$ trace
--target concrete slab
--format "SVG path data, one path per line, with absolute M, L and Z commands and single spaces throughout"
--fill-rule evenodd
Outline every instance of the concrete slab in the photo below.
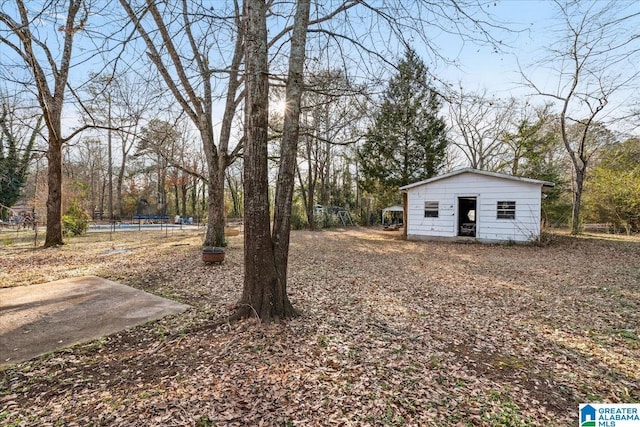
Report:
M 61 280 L 36 285 L 6 288 L 0 288 L 0 366 L 17 363 L 60 348 L 87 341 L 172 314 L 184 312 L 189 306 L 95 276 L 88 276 Z

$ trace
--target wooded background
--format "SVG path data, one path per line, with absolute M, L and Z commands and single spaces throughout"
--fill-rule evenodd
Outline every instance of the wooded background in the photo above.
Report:
M 506 97 L 486 89 L 470 89 L 438 73 L 438 64 L 456 62 L 445 55 L 434 34 L 450 34 L 463 43 L 497 51 L 510 49 L 500 37 L 525 31 L 516 24 L 495 20 L 489 3 L 473 0 L 453 2 L 393 1 L 374 3 L 338 0 L 311 5 L 304 47 L 299 126 L 294 156 L 294 187 L 290 224 L 295 228 L 322 228 L 338 223 L 330 207 L 344 207 L 361 225 L 379 221 L 381 208 L 401 202 L 398 186 L 461 167 L 472 167 L 556 182 L 556 188 L 543 199 L 543 219 L 548 226 L 570 226 L 578 233 L 583 223 L 603 223 L 613 231 L 636 232 L 640 229 L 640 148 L 637 101 L 632 95 L 638 87 L 638 6 L 632 2 L 553 2 L 557 19 L 549 24 L 557 42 L 543 51 L 519 52 L 521 83 L 528 95 Z M 0 204 L 35 210 L 41 223 L 47 223 L 47 245 L 61 242 L 60 218 L 76 200 L 94 220 L 128 220 L 136 214 L 175 215 L 209 223 L 206 244 L 222 243 L 225 218 L 243 217 L 245 174 L 244 170 L 247 31 L 242 2 L 175 1 L 161 4 L 139 1 L 50 0 L 35 2 L 3 2 L 0 16 L 1 74 Z M 298 4 L 277 1 L 266 4 L 268 79 L 268 177 L 272 215 L 282 156 L 283 127 L 286 113 L 293 24 Z M 2 218 L 7 221 L 12 212 L 3 207 Z

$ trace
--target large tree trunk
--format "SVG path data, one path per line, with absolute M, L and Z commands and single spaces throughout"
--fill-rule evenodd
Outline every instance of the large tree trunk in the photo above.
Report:
M 244 185 L 245 202 L 244 206 L 245 228 L 245 238 L 244 253 L 245 269 L 243 293 L 239 304 L 238 317 L 257 316 L 264 322 L 269 322 L 280 313 L 277 306 L 282 306 L 282 301 L 275 300 L 277 279 L 270 228 L 268 189 L 268 150 L 268 74 L 266 6 L 263 0 L 248 0 L 243 3 L 243 11 L 246 34 L 245 61 L 246 66 L 245 79 L 246 91 L 245 112 Z
M 225 220 L 224 197 L 224 180 L 226 165 L 220 163 L 220 156 L 225 154 L 219 154 L 214 142 L 213 131 L 210 117 L 204 117 L 200 119 L 208 122 L 203 126 L 201 132 L 208 169 L 208 181 L 207 190 L 208 201 L 207 226 L 205 238 L 203 246 L 212 246 L 221 247 L 226 246 L 226 242 L 224 234 Z
M 303 76 L 305 57 L 306 37 L 309 18 L 310 0 L 298 0 L 291 42 L 288 77 L 286 87 L 286 103 L 287 107 L 284 118 L 278 181 L 276 190 L 273 232 L 275 261 L 279 282 L 278 291 L 283 299 L 288 303 L 286 291 L 292 203 L 295 181 L 299 135 L 301 102 L 304 83 Z M 294 314 L 292 306 L 291 309 L 284 314 L 290 315 Z
M 47 215 L 46 236 L 44 246 L 47 247 L 62 245 L 63 243 L 62 225 L 61 221 L 62 211 L 62 199 L 61 195 L 62 185 L 62 142 L 55 140 L 50 140 L 47 153 L 48 165 L 48 196 L 46 204 L 47 208 Z
M 209 53 L 200 51 L 192 32 L 192 23 L 188 20 L 189 14 L 186 0 L 182 2 L 182 16 L 185 20 L 184 34 L 189 41 L 189 45 L 178 46 L 173 41 L 176 36 L 172 34 L 164 20 L 163 14 L 153 1 L 148 1 L 145 12 L 152 16 L 155 27 L 148 31 L 143 24 L 142 18 L 138 16 L 129 2 L 125 0 L 119 0 L 147 46 L 151 58 L 174 97 L 200 131 L 208 169 L 208 206 L 203 206 L 207 211 L 207 229 L 203 246 L 225 246 L 224 229 L 224 170 L 228 164 L 226 140 L 221 136 L 219 151 L 214 142 L 214 128 L 212 120 L 212 107 L 213 97 L 211 87 L 211 71 L 207 60 Z M 197 73 L 191 78 L 183 63 L 184 56 L 193 58 L 197 66 Z M 237 67 L 231 66 L 229 88 L 237 88 L 238 82 L 232 77 L 237 74 Z M 162 60 L 161 50 L 168 55 L 168 60 L 174 70 L 170 70 Z M 156 40 L 149 34 L 157 32 L 161 37 Z M 235 113 L 235 109 L 229 112 L 225 107 L 225 116 Z M 231 93 L 231 101 L 235 100 L 235 92 Z M 241 45 L 240 36 L 237 44 Z M 182 40 L 182 33 L 178 38 Z M 165 17 L 170 20 L 171 16 Z
M 304 52 L 310 3 L 306 0 L 299 0 L 294 24 L 287 87 L 287 109 L 285 116 L 278 183 L 276 191 L 276 209 L 274 219 L 273 238 L 270 231 L 268 171 L 268 69 L 266 11 L 267 7 L 262 0 L 247 0 L 244 4 L 244 20 L 246 33 L 245 58 L 246 70 L 245 131 L 246 139 L 244 156 L 245 230 L 245 244 L 244 248 L 245 272 L 243 293 L 235 317 L 258 316 L 264 324 L 294 316 L 296 313 L 288 298 L 286 288 L 291 206 L 295 173 L 295 158 L 297 147 Z
M 33 85 L 28 87 L 35 90 L 48 132 L 48 148 L 47 152 L 48 168 L 47 229 L 44 247 L 63 245 L 61 220 L 62 210 L 62 149 L 65 141 L 61 132 L 61 120 L 64 97 L 68 82 L 74 35 L 84 27 L 89 11 L 89 5 L 82 0 L 72 0 L 62 3 L 63 8 L 59 9 L 53 5 L 50 11 L 66 21 L 56 33 L 62 35 L 58 40 L 57 35 L 47 42 L 37 39 L 31 31 L 32 21 L 25 0 L 16 0 L 15 5 L 20 18 L 19 23 L 3 12 L 0 20 L 12 33 L 20 39 L 20 50 L 11 42 L 4 38 L 4 30 L 2 44 L 13 46 L 30 70 L 33 78 Z M 54 62 L 58 56 L 52 54 L 48 47 L 51 42 L 60 48 L 59 63 Z M 83 4 L 84 7 L 79 20 L 75 20 Z M 41 49 L 42 56 L 37 54 L 35 49 Z M 49 85 L 53 83 L 53 90 Z
M 224 233 L 225 222 L 224 207 L 224 170 L 221 170 L 215 166 L 213 173 L 209 172 L 208 195 L 208 206 L 207 229 L 204 244 L 204 246 L 214 246 L 221 247 L 226 245 Z
M 215 200 L 213 206 L 210 200 L 209 207 L 209 214 L 213 216 L 213 221 L 207 232 L 205 246 L 211 237 L 217 246 L 221 246 L 226 244 L 224 233 L 225 220 L 224 193 L 225 171 L 234 158 L 233 152 L 230 156 L 228 151 L 232 125 L 238 102 L 236 95 L 240 85 L 239 70 L 243 55 L 243 31 L 239 18 L 236 21 L 238 32 L 231 65 L 229 72 L 229 79 L 224 112 L 221 125 L 219 145 L 219 150 L 207 154 L 210 170 L 210 180 L 215 182 Z M 211 148 L 215 149 L 213 142 L 212 104 L 208 102 L 206 118 L 210 131 Z M 211 100 L 210 89 L 206 91 Z M 210 182 L 210 188 L 214 183 Z M 209 196 L 213 195 L 210 190 Z

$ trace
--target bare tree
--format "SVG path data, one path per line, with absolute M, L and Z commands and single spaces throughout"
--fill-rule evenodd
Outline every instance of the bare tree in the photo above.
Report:
M 0 42 L 9 48 L 15 56 L 17 62 L 21 62 L 27 77 L 16 82 L 33 89 L 43 114 L 47 135 L 48 148 L 47 152 L 48 168 L 47 229 L 44 245 L 48 247 L 63 244 L 61 217 L 62 211 L 62 151 L 64 144 L 80 132 L 82 127 L 64 138 L 62 127 L 62 116 L 72 59 L 74 38 L 85 26 L 89 17 L 90 2 L 86 0 L 48 1 L 39 9 L 27 8 L 24 0 L 15 0 L 15 17 L 11 16 L 4 7 L 0 15 Z M 60 46 L 60 51 L 53 50 L 52 46 Z M 57 31 L 50 31 L 54 25 Z
M 171 166 L 177 164 L 176 159 L 179 157 L 181 133 L 175 123 L 170 122 L 157 119 L 152 119 L 146 126 L 142 128 L 138 146 L 136 156 L 146 156 L 150 158 L 155 169 L 156 185 L 156 193 L 155 197 L 156 205 L 156 214 L 166 214 L 168 206 L 167 183 Z
M 452 123 L 452 132 L 455 136 L 453 142 L 465 156 L 468 164 L 471 168 L 496 171 L 501 168 L 507 147 L 504 143 L 504 136 L 513 126 L 513 114 L 516 101 L 513 99 L 503 100 L 489 97 L 485 91 L 478 93 L 466 93 L 461 87 L 459 93 L 450 99 L 449 110 Z
M 224 187 L 225 171 L 238 155 L 241 148 L 239 143 L 231 152 L 229 147 L 233 120 L 241 98 L 239 91 L 241 80 L 239 69 L 242 59 L 242 33 L 237 31 L 240 15 L 237 1 L 231 13 L 231 26 L 226 26 L 227 19 L 218 20 L 204 4 L 183 0 L 170 4 L 166 4 L 148 0 L 142 6 L 133 6 L 134 1 L 120 0 L 121 4 L 145 43 L 148 55 L 175 99 L 184 110 L 199 131 L 208 166 L 208 225 L 204 246 L 224 246 Z M 217 73 L 226 74 L 225 106 L 217 145 L 214 138 L 213 105 L 215 96 L 212 78 Z M 226 43 L 233 45 L 229 63 L 221 69 L 214 69 L 210 63 L 211 50 Z M 219 38 L 222 31 L 232 31 L 225 42 Z M 220 57 L 226 56 L 220 51 Z
M 572 163 L 574 185 L 571 234 L 578 234 L 581 230 L 580 215 L 583 187 L 590 160 L 600 146 L 589 142 L 597 120 L 617 92 L 631 89 L 638 76 L 638 60 L 640 36 L 638 25 L 640 14 L 637 5 L 617 2 L 577 2 L 556 0 L 556 4 L 562 24 L 563 38 L 553 47 L 549 47 L 549 56 L 543 61 L 545 77 L 554 76 L 556 83 L 555 88 L 548 88 L 536 83 L 533 72 L 541 71 L 535 68 L 521 72 L 525 82 L 535 93 L 556 103 L 560 109 L 559 117 L 562 141 Z
M 371 64 L 377 61 L 390 64 L 387 52 L 375 49 L 388 47 L 395 43 L 405 47 L 407 38 L 420 34 L 423 39 L 428 40 L 423 26 L 433 26 L 433 17 L 437 15 L 456 23 L 456 32 L 470 23 L 482 37 L 486 36 L 483 21 L 470 18 L 471 10 L 465 10 L 466 2 L 452 1 L 443 6 L 435 6 L 430 2 L 419 0 L 411 2 L 391 0 L 378 7 L 356 0 L 327 5 L 315 2 L 314 19 L 309 22 L 310 0 L 296 1 L 295 17 L 268 42 L 266 21 L 269 7 L 280 22 L 288 22 L 280 17 L 289 16 L 290 3 L 247 0 L 243 4 L 245 75 L 245 118 L 244 171 L 245 221 L 245 276 L 243 292 L 237 311 L 231 318 L 257 316 L 264 322 L 276 321 L 297 314 L 286 295 L 290 224 L 298 142 L 300 130 L 300 114 L 307 33 L 323 37 L 330 52 L 342 53 L 343 68 L 369 72 Z M 279 156 L 279 165 L 274 206 L 273 229 L 269 228 L 268 145 L 269 116 L 268 111 L 268 76 L 283 79 L 278 75 L 285 75 L 286 105 Z M 350 12 L 360 7 L 358 17 L 370 16 L 372 32 L 362 31 L 361 27 L 352 26 Z M 268 56 L 270 47 L 276 52 L 274 56 Z M 355 56 L 346 55 L 347 50 Z M 334 19 L 342 14 L 342 19 Z
M 299 160 L 297 170 L 298 184 L 310 228 L 314 230 L 314 206 L 317 202 L 324 205 L 332 203 L 332 180 L 337 178 L 336 173 L 341 166 L 339 161 L 344 158 L 345 151 L 354 146 L 365 131 L 362 122 L 367 113 L 363 105 L 367 103 L 362 93 L 362 88 L 351 84 L 345 77 L 344 72 L 336 70 L 322 70 L 307 77 L 302 103 Z
M 89 82 L 85 89 L 90 98 L 82 105 L 83 121 L 86 125 L 99 127 L 103 131 L 100 136 L 106 133 L 109 169 L 108 174 L 108 198 L 107 207 L 109 218 L 120 218 L 122 211 L 122 191 L 127 161 L 130 153 L 135 144 L 135 138 L 142 124 L 144 118 L 152 114 L 154 104 L 158 102 L 157 97 L 149 82 L 144 79 L 128 74 L 105 73 L 101 74 L 89 73 Z M 114 190 L 113 185 L 114 174 L 116 181 Z M 119 149 L 118 155 L 112 152 Z M 114 165 L 116 159 L 118 163 Z M 115 205 L 113 200 L 115 195 Z
M 104 200 L 108 190 L 108 154 L 105 147 L 100 139 L 87 137 L 81 139 L 78 143 L 74 145 L 73 150 L 66 150 L 65 155 L 64 168 L 67 173 L 67 179 L 72 178 L 74 181 L 83 183 L 84 193 L 83 197 L 85 200 L 84 207 L 95 215 L 98 214 L 102 215 L 108 207 L 108 202 Z M 68 196 L 70 192 L 68 188 L 64 196 Z
M 143 79 L 123 75 L 118 77 L 112 90 L 112 96 L 118 100 L 116 114 L 112 119 L 112 124 L 116 129 L 117 139 L 120 145 L 119 162 L 117 170 L 115 216 L 120 217 L 123 212 L 123 187 L 128 159 L 131 152 L 135 145 L 136 136 L 144 120 L 152 109 L 155 98 L 149 87 L 148 82 Z
M 505 132 L 502 137 L 506 150 L 501 169 L 506 169 L 510 174 L 518 176 L 522 170 L 522 166 L 526 166 L 526 162 L 534 155 L 537 156 L 552 143 L 552 138 L 547 129 L 553 120 L 549 111 L 550 107 L 548 104 L 543 106 L 531 106 L 528 102 L 521 106 L 514 106 L 513 123 L 513 128 Z
M 262 0 L 246 0 L 243 5 L 243 16 L 246 34 L 245 57 L 246 76 L 244 176 L 245 212 L 245 274 L 243 292 L 235 317 L 257 316 L 266 323 L 294 316 L 296 312 L 290 302 L 286 291 L 290 225 L 291 204 L 294 186 L 300 110 L 303 85 L 303 72 L 305 57 L 306 38 L 311 0 L 298 0 L 292 33 L 286 89 L 286 106 L 280 155 L 280 164 L 276 191 L 273 235 L 270 229 L 268 170 L 268 108 L 269 100 L 267 24 L 267 5 Z

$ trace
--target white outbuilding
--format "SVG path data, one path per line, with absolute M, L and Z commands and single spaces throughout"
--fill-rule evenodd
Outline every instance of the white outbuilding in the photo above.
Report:
M 404 186 L 400 188 L 404 195 L 405 219 L 404 224 L 407 239 L 414 240 L 440 238 L 453 239 L 462 237 L 473 238 L 482 242 L 527 242 L 536 240 L 540 237 L 542 192 L 548 188 L 552 188 L 554 184 L 549 182 L 468 168 L 458 170 L 439 176 Z

